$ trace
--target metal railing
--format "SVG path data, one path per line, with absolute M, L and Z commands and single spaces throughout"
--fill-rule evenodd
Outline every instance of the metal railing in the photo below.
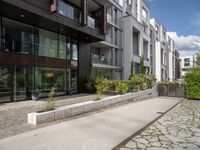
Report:
M 111 59 L 102 55 L 100 55 L 92 54 L 92 61 L 91 59 L 92 63 L 102 64 L 111 65 Z

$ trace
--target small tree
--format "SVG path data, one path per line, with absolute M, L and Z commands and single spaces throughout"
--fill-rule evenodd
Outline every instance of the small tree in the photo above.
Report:
M 144 61 L 144 55 L 142 55 L 140 61 L 140 70 L 141 74 L 143 74 L 144 76 L 145 72 Z
M 131 66 L 131 76 L 133 76 L 134 72 L 134 61 L 132 57 Z
M 54 98 L 56 95 L 56 91 L 54 87 L 52 87 L 50 92 L 48 96 L 48 100 L 46 104 L 46 108 L 47 110 L 51 110 L 55 109 L 55 98 Z

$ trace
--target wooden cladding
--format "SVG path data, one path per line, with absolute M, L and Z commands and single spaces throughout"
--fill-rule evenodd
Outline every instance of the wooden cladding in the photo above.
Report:
M 87 5 L 88 1 L 89 0 L 81 0 L 81 15 L 82 13 L 81 17 L 81 21 L 82 25 L 87 25 L 87 21 L 88 23 L 87 19 L 88 13 L 87 8 L 88 10 L 88 3 Z
M 71 61 L 70 63 L 70 61 L 53 58 L 45 57 L 41 56 L 37 56 L 26 54 L 17 53 L 13 52 L 2 52 L 4 51 L 0 52 L 0 64 L 8 65 L 25 66 L 36 66 L 41 67 L 58 68 L 70 68 Z
M 102 34 L 106 34 L 107 30 L 106 28 L 107 26 L 107 12 L 106 7 L 104 4 L 101 8 L 102 13 L 101 26 L 101 30 Z
M 51 11 L 52 13 L 57 12 L 58 2 L 58 0 L 51 0 Z

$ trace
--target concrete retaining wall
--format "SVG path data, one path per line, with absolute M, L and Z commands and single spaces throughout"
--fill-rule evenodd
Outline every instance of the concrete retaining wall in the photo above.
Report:
M 31 113 L 28 114 L 28 123 L 31 124 L 37 125 L 39 124 L 46 123 L 58 120 L 63 119 L 74 116 L 89 112 L 91 111 L 101 109 L 110 106 L 120 103 L 133 102 L 142 100 L 158 96 L 157 89 L 157 87 L 152 88 L 154 89 L 150 89 L 134 93 L 128 93 L 123 95 L 119 95 L 108 97 L 98 101 L 90 101 L 76 104 L 59 107 L 54 110 L 46 112 L 39 113 L 35 112 Z

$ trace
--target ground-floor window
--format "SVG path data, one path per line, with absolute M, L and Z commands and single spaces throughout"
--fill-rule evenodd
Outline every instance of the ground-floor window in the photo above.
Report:
M 47 97 L 52 87 L 55 87 L 57 96 L 61 95 L 65 95 L 71 93 L 77 93 L 78 91 L 77 83 L 78 77 L 78 70 L 72 69 L 74 70 L 67 69 L 53 68 L 33 67 L 29 68 L 29 67 L 7 66 L 2 66 L 1 64 L 0 69 L 0 102 L 6 102 L 13 101 L 26 100 L 31 99 L 32 92 L 37 93 L 38 93 L 40 98 L 45 97 Z
M 36 26 L 29 25 L 15 20 L 0 16 L 0 55 L 2 59 L 0 59 L 0 102 L 15 101 L 31 99 L 32 93 L 38 93 L 39 97 L 47 97 L 50 91 L 51 87 L 55 87 L 58 95 L 63 95 L 78 92 L 78 69 L 79 47 L 79 40 L 72 38 L 68 35 L 65 35 L 40 28 Z M 13 58 L 9 60 L 10 56 Z

